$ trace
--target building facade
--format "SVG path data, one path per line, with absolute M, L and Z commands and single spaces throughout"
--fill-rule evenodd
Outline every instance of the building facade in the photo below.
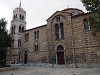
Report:
M 91 14 L 89 13 L 85 13 L 81 10 L 76 8 L 69 8 L 59 11 L 57 11 L 46 20 L 47 22 L 47 24 L 34 28 L 26 30 L 26 23 L 25 19 L 26 17 L 26 13 L 20 5 L 19 7 L 14 10 L 13 13 L 13 18 L 11 22 L 11 35 L 13 39 L 11 48 L 8 55 L 9 55 L 9 61 L 16 61 L 22 63 L 51 63 L 60 64 L 75 63 L 73 62 L 80 63 L 100 63 L 100 35 L 98 34 L 97 36 L 93 36 L 91 28 L 90 28 L 88 19 Z

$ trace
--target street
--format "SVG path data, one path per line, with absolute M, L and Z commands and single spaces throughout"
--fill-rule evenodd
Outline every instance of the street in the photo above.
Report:
M 62 68 L 56 67 L 54 68 L 50 67 L 46 67 L 32 66 L 19 66 L 18 70 L 7 71 L 5 72 L 0 72 L 0 75 L 100 75 L 100 68 Z

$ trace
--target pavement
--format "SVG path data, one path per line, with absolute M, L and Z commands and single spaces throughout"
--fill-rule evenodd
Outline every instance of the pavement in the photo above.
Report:
M 0 72 L 0 75 L 100 75 L 100 68 L 75 68 L 61 67 L 56 67 L 52 68 L 51 66 L 27 66 L 23 65 L 25 66 L 18 66 L 18 70 L 14 70 L 10 71 Z

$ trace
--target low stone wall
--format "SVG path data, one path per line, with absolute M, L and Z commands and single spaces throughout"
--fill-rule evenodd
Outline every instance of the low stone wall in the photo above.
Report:
M 16 67 L 3 67 L 5 68 L 0 68 L 0 72 L 7 71 L 19 69 Z

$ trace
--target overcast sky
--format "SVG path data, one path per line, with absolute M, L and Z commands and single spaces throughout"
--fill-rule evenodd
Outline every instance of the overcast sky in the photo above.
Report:
M 86 12 L 84 7 L 83 6 L 83 5 L 80 0 L 22 0 L 21 3 L 22 1 L 21 5 L 22 3 L 22 7 L 26 12 L 26 19 L 27 23 L 26 27 L 27 26 L 26 28 L 28 29 L 36 27 L 42 25 L 46 24 L 46 20 L 55 12 L 58 10 L 59 11 L 65 9 L 69 7 L 70 8 L 78 8 Z M 0 0 L 0 19 L 4 17 L 8 22 L 7 28 L 9 31 L 10 27 L 10 22 L 12 19 L 13 10 L 17 7 L 19 6 L 20 0 Z

